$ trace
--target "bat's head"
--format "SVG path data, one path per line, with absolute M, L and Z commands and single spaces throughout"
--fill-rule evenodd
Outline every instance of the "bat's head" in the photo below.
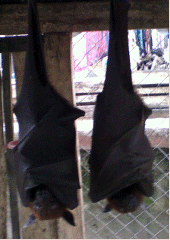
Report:
M 126 188 L 120 191 L 114 195 L 108 198 L 108 202 L 104 210 L 104 212 L 108 212 L 114 209 L 121 213 L 127 213 L 136 211 L 141 205 L 142 204 L 144 200 L 144 196 L 136 187 L 132 185 L 132 186 Z
M 67 210 L 66 207 L 59 202 L 48 188 L 43 186 L 39 186 L 41 187 L 36 188 L 34 193 L 33 200 L 34 201 L 30 202 L 29 206 L 32 212 L 35 217 L 36 218 L 40 220 L 46 220 L 57 219 L 61 217 L 62 217 L 70 224 L 74 226 L 75 226 L 73 214 Z

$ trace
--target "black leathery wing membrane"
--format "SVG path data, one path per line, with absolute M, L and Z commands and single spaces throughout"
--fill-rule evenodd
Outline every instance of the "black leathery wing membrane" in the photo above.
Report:
M 15 175 L 17 185 L 23 205 L 27 207 L 30 201 L 33 201 L 32 196 L 35 195 L 34 191 L 39 186 L 44 186 L 50 189 L 50 190 L 61 204 L 73 210 L 78 205 L 77 194 L 77 189 L 80 188 L 79 183 L 76 159 L 75 146 L 75 131 L 74 120 L 84 115 L 84 112 L 74 107 L 70 104 L 54 90 L 48 81 L 45 67 L 45 63 L 41 40 L 37 11 L 36 1 L 29 0 L 28 43 L 25 64 L 25 69 L 22 87 L 18 100 L 13 110 L 17 117 L 19 125 L 19 142 L 13 150 L 13 156 L 10 161 L 10 167 Z
M 110 35 L 108 59 L 108 63 L 103 92 L 98 95 L 94 115 L 94 124 L 92 140 L 92 148 L 89 161 L 90 167 L 90 190 L 89 194 L 93 202 L 96 202 L 102 199 L 107 198 L 115 194 L 121 190 L 135 183 L 137 183 L 143 195 L 150 196 L 153 194 L 153 177 L 152 173 L 153 153 L 149 142 L 144 132 L 145 128 L 145 121 L 152 112 L 142 101 L 139 96 L 135 93 L 132 83 L 128 46 L 127 29 L 128 31 L 128 10 L 130 5 L 127 1 L 115 0 L 111 2 L 110 25 Z

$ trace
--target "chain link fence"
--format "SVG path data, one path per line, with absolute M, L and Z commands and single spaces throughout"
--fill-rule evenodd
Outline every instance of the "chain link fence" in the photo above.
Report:
M 154 175 L 154 185 L 155 191 L 153 196 L 145 199 L 145 210 L 140 209 L 133 213 L 125 214 L 120 214 L 116 211 L 112 211 L 108 213 L 101 213 L 105 205 L 105 199 L 97 203 L 92 203 L 88 196 L 90 175 L 88 162 L 91 146 L 91 140 L 93 125 L 93 113 L 97 94 L 102 91 L 106 71 L 109 35 L 109 31 L 99 32 L 90 32 L 74 33 L 73 40 L 74 81 L 76 96 L 76 104 L 86 112 L 85 116 L 77 120 L 77 124 L 81 161 L 83 188 L 84 206 L 86 239 L 98 238 L 111 239 L 169 239 L 169 158 L 169 97 L 168 93 L 169 81 L 168 82 L 169 74 L 169 59 L 168 55 L 169 51 L 169 36 L 166 29 L 159 31 L 155 30 L 129 30 L 129 45 L 131 65 L 133 84 L 143 100 L 154 111 L 146 123 L 146 133 L 152 145 L 155 156 L 153 167 Z

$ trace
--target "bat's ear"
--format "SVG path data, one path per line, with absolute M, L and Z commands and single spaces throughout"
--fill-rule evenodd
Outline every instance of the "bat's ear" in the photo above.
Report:
M 72 213 L 67 210 L 65 210 L 63 216 L 63 217 L 67 222 L 73 226 L 76 226 L 74 221 L 74 217 Z
M 112 209 L 109 204 L 107 204 L 102 212 L 105 213 L 110 212 Z

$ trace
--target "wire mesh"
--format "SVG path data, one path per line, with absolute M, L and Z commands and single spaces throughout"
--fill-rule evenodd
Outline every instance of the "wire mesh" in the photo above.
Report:
M 138 30 L 129 30 L 129 46 L 132 76 L 133 84 L 143 100 L 154 111 L 146 123 L 146 133 L 152 145 L 155 156 L 153 167 L 154 177 L 154 185 L 155 191 L 153 196 L 145 199 L 145 209 L 139 209 L 133 213 L 125 214 L 121 214 L 115 211 L 107 213 L 101 213 L 105 205 L 105 200 L 96 203 L 92 203 L 88 196 L 90 174 L 88 162 L 91 146 L 91 139 L 93 127 L 93 115 L 97 94 L 102 91 L 106 72 L 109 36 L 109 31 L 99 32 L 83 32 L 73 37 L 74 80 L 76 96 L 76 104 L 86 112 L 85 116 L 77 121 L 77 125 L 81 158 L 81 162 L 85 220 L 86 238 L 105 239 L 169 239 L 169 96 L 168 92 L 169 82 L 168 80 L 169 76 L 168 68 L 169 69 L 168 55 L 169 49 L 169 36 L 166 30 L 162 33 L 155 29 L 151 30 L 139 30 L 149 37 L 145 39 L 145 45 L 140 45 L 137 36 Z M 158 50 L 162 52 L 159 56 L 154 52 Z

